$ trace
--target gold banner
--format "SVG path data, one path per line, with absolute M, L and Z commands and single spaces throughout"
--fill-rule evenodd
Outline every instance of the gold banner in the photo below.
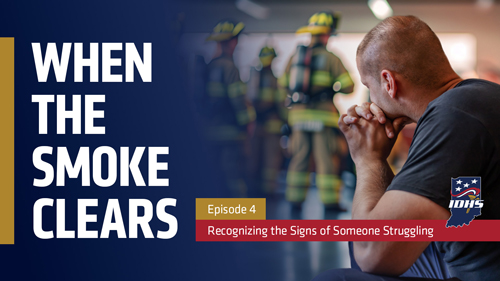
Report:
M 0 92 L 1 98 L 0 107 L 0 127 L 2 130 L 2 135 L 0 147 L 0 153 L 1 157 L 0 164 L 0 176 L 1 180 L 0 191 L 0 244 L 14 244 L 14 38 L 0 38 Z
M 196 198 L 196 219 L 199 220 L 266 220 L 266 198 Z

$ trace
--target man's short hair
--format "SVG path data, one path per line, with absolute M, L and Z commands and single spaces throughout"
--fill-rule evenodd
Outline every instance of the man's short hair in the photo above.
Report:
M 449 62 L 436 35 L 425 22 L 414 16 L 393 16 L 384 20 L 368 32 L 358 47 L 357 52 L 357 56 L 360 60 L 365 73 L 374 77 L 377 82 L 380 81 L 379 77 L 381 70 L 386 69 L 398 73 L 417 86 L 434 86 L 439 82 L 439 78 L 443 70 L 451 69 Z

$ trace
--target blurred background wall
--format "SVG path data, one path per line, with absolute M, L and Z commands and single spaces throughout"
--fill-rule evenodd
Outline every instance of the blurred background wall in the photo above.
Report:
M 277 77 L 281 76 L 290 56 L 294 51 L 298 43 L 308 43 L 308 35 L 295 36 L 295 31 L 306 23 L 310 15 L 321 10 L 341 11 L 342 16 L 337 36 L 332 37 L 327 48 L 341 58 L 356 83 L 355 94 L 349 96 L 337 95 L 335 101 L 340 111 L 344 112 L 350 105 L 362 103 L 368 96 L 368 91 L 360 82 L 356 67 L 355 58 L 356 49 L 364 34 L 381 21 L 373 14 L 366 0 L 312 0 L 308 1 L 290 0 L 257 0 L 253 1 L 243 0 L 224 0 L 202 1 L 191 0 L 186 2 L 184 8 L 186 12 L 183 29 L 185 33 L 181 40 L 181 48 L 190 53 L 203 54 L 208 63 L 215 49 L 215 42 L 203 42 L 214 24 L 221 19 L 229 18 L 244 22 L 246 26 L 244 35 L 240 36 L 240 43 L 236 49 L 234 58 L 243 81 L 248 81 L 251 67 L 258 67 L 258 53 L 265 44 L 272 44 L 279 54 L 273 65 L 273 71 Z M 500 5 L 498 1 L 486 0 L 425 0 L 421 1 L 405 0 L 388 0 L 394 15 L 415 15 L 425 21 L 438 35 L 455 71 L 464 78 L 482 78 L 499 82 L 500 70 Z

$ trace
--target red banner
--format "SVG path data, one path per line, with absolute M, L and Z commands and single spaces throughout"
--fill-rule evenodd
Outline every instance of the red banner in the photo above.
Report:
M 196 220 L 196 241 L 500 241 L 500 220 L 474 220 L 467 226 L 446 228 L 446 220 L 244 220 Z

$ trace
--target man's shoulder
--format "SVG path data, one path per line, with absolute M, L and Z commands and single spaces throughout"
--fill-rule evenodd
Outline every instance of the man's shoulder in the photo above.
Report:
M 468 119 L 474 119 L 486 126 L 491 128 L 492 120 L 500 120 L 500 111 L 497 109 L 500 108 L 500 85 L 488 81 L 477 79 L 468 79 L 462 81 L 454 88 L 444 93 L 429 104 L 423 116 L 423 120 L 428 121 L 434 117 L 437 122 L 448 121 L 457 124 L 459 120 Z
M 435 106 L 444 107 L 468 108 L 472 110 L 477 109 L 476 107 L 481 107 L 492 103 L 500 106 L 500 85 L 485 80 L 477 79 L 466 79 L 457 84 L 454 88 L 444 93 L 429 104 L 429 107 Z

